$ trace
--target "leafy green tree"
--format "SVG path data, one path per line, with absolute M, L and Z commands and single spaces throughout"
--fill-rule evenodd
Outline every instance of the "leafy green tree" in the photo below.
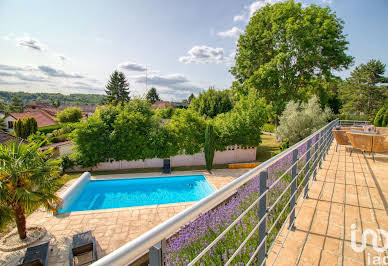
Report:
M 279 141 L 289 140 L 290 144 L 294 144 L 316 131 L 325 125 L 328 121 L 332 115 L 331 110 L 327 107 L 323 111 L 316 96 L 314 96 L 306 103 L 300 104 L 291 100 L 287 105 L 283 113 L 280 117 L 280 123 L 276 130 L 276 136 Z
M 155 104 L 154 103 L 161 100 L 159 96 L 159 95 L 154 87 L 153 87 L 147 92 L 146 98 L 151 104 Z
M 216 135 L 214 130 L 214 126 L 211 124 L 207 124 L 205 134 L 204 153 L 205 156 L 206 168 L 210 173 L 213 167 L 213 162 L 215 153 L 216 143 Z
M 0 101 L 0 114 L 8 114 L 8 106 L 3 102 L 5 101 Z
M 66 123 L 70 122 L 74 123 L 75 122 L 79 122 L 82 118 L 83 117 L 81 108 L 76 107 L 68 107 L 70 108 L 66 108 L 60 112 L 58 112 L 57 117 L 58 121 L 62 123 Z
M 9 111 L 15 113 L 22 113 L 23 111 L 24 106 L 23 101 L 19 98 L 15 96 L 14 96 L 10 105 L 9 106 Z
M 59 203 L 59 199 L 56 195 L 54 185 L 59 173 L 60 160 L 53 160 L 50 155 L 51 149 L 41 153 L 38 145 L 34 143 L 26 144 L 22 142 L 11 141 L 4 145 L 0 145 L 0 225 L 14 218 L 16 223 L 19 236 L 22 240 L 26 238 L 26 222 L 25 213 L 33 210 L 40 206 L 44 206 L 50 210 L 55 210 L 55 206 Z
M 182 154 L 194 154 L 200 152 L 203 147 L 205 138 L 204 134 L 206 126 L 205 119 L 196 112 L 192 110 L 188 109 L 176 109 L 171 119 L 167 126 L 173 138 L 175 138 L 178 151 Z
M 199 97 L 192 99 L 189 109 L 196 111 L 200 114 L 212 118 L 218 115 L 218 114 L 225 113 L 231 110 L 234 107 L 230 98 L 229 91 L 226 90 L 222 91 L 218 91 L 211 87 L 205 92 L 201 93 L 200 92 Z
M 263 126 L 268 120 L 268 115 L 269 111 L 264 99 L 259 97 L 253 90 L 246 96 L 241 97 L 230 112 L 218 115 L 214 120 L 217 134 L 217 150 L 221 150 L 230 145 L 241 145 L 245 147 L 250 146 L 258 146 L 261 142 L 261 130 Z
M 343 21 L 336 16 L 328 7 L 324 8 L 314 5 L 303 8 L 302 4 L 289 1 L 266 6 L 258 10 L 251 19 L 244 32 L 240 37 L 237 44 L 236 63 L 231 72 L 237 80 L 231 86 L 237 93 L 247 95 L 250 88 L 254 88 L 260 96 L 264 97 L 268 104 L 272 105 L 277 116 L 281 114 L 287 102 L 291 100 L 305 101 L 312 95 L 318 95 L 324 93 L 315 90 L 323 88 L 315 86 L 319 82 L 330 81 L 333 77 L 333 70 L 338 71 L 348 67 L 353 59 L 344 52 L 348 49 L 348 43 L 343 32 Z
M 388 79 L 384 77 L 385 69 L 385 64 L 378 60 L 371 60 L 365 64 L 361 64 L 354 69 L 341 87 L 340 90 L 340 96 L 343 103 L 342 113 L 363 113 L 368 116 L 370 120 L 373 120 L 377 112 L 388 99 L 388 87 L 383 83 L 388 83 Z
M 111 74 L 111 75 L 105 90 L 106 94 L 107 94 L 106 103 L 108 103 L 116 105 L 120 103 L 122 104 L 129 101 L 130 100 L 129 93 L 129 85 L 123 72 L 115 71 Z
M 388 104 L 384 106 L 380 108 L 380 109 L 377 113 L 374 120 L 374 125 L 377 127 L 387 127 L 388 125 Z
M 14 129 L 16 136 L 26 139 L 31 135 L 37 132 L 38 127 L 37 126 L 37 122 L 34 117 L 24 117 L 26 118 L 16 120 L 14 123 Z
M 174 113 L 174 109 L 170 106 L 168 106 L 168 107 L 160 109 L 157 109 L 155 112 L 157 115 L 164 119 L 170 119 Z

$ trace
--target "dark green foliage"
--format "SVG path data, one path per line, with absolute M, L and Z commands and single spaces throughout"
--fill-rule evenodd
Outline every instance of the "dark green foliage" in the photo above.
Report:
M 209 124 L 207 124 L 205 134 L 204 152 L 206 164 L 206 169 L 210 172 L 213 166 L 213 161 L 215 153 L 215 149 L 216 143 L 215 145 L 216 140 L 216 136 L 213 125 Z
M 168 106 L 168 107 L 162 109 L 158 109 L 155 111 L 158 116 L 164 119 L 170 119 L 174 113 L 174 109 L 172 107 Z
M 374 120 L 374 125 L 378 127 L 388 127 L 388 105 L 384 106 L 378 111 Z
M 61 124 L 55 124 L 57 125 L 53 125 L 44 127 L 41 127 L 37 130 L 40 132 L 44 134 L 50 133 L 54 131 L 55 130 L 62 128 L 63 125 Z
M 326 90 L 324 85 L 317 86 L 317 84 L 328 82 L 333 79 L 332 70 L 338 71 L 349 66 L 353 58 L 346 54 L 348 43 L 343 32 L 343 21 L 336 16 L 328 7 L 324 8 L 314 5 L 303 8 L 301 3 L 297 3 L 293 1 L 289 1 L 272 5 L 267 5 L 257 11 L 251 19 L 244 32 L 240 37 L 237 45 L 236 64 L 231 70 L 236 80 L 231 87 L 239 94 L 246 95 L 250 88 L 254 88 L 258 94 L 266 99 L 267 104 L 271 104 L 277 116 L 281 114 L 289 100 L 306 101 L 314 94 L 321 99 L 325 98 Z
M 290 144 L 289 139 L 287 138 L 281 143 L 280 147 L 280 151 L 283 151 L 289 148 Z
M 15 96 L 11 98 L 13 99 L 12 100 L 11 103 L 8 108 L 9 108 L 9 111 L 13 113 L 21 113 L 23 112 L 23 108 L 24 106 L 23 101 L 19 98 Z
M 14 129 L 16 136 L 26 139 L 31 135 L 37 132 L 37 123 L 34 117 L 26 117 L 25 118 L 16 120 L 14 123 Z
M 58 113 L 57 116 L 58 121 L 62 123 L 66 123 L 71 122 L 71 123 L 78 122 L 82 119 L 82 111 L 80 108 L 74 107 L 69 107 Z
M 191 93 L 187 100 L 188 104 L 192 104 L 190 103 L 196 98 L 193 93 Z
M 25 103 L 36 102 L 57 103 L 71 105 L 75 105 L 79 104 L 90 105 L 101 104 L 104 100 L 106 96 L 97 94 L 75 94 L 65 95 L 58 93 L 36 93 L 18 92 L 14 92 L 0 91 L 0 99 L 6 103 L 10 104 L 13 97 L 17 97 L 21 99 Z
M 124 74 L 124 73 L 118 71 L 114 71 L 111 75 L 107 85 L 106 84 L 106 89 L 105 91 L 107 95 L 106 99 L 106 103 L 116 105 L 120 103 L 123 104 L 129 101 L 130 100 L 129 93 L 129 85 Z
M 7 114 L 9 110 L 8 111 L 8 107 L 5 103 L 5 102 L 0 100 L 0 114 Z
M 206 92 L 200 93 L 198 97 L 193 99 L 192 100 L 189 108 L 197 112 L 201 115 L 205 115 L 206 117 L 213 118 L 219 114 L 229 112 L 233 107 L 232 101 L 231 101 L 229 92 L 228 90 L 220 91 L 215 90 L 212 86 Z
M 61 164 L 62 172 L 65 173 L 67 169 L 70 169 L 75 166 L 77 162 L 76 162 L 75 158 L 73 158 L 72 154 L 69 154 L 61 156 Z
M 340 96 L 343 103 L 342 112 L 350 114 L 365 114 L 368 118 L 368 120 L 373 121 L 377 112 L 388 99 L 388 87 L 383 84 L 388 82 L 388 78 L 384 77 L 385 70 L 385 66 L 380 60 L 371 60 L 366 64 L 361 64 L 352 71 L 351 75 L 343 84 L 340 89 Z
M 161 100 L 158 93 L 157 93 L 156 89 L 152 87 L 147 93 L 146 98 L 151 104 L 155 104 L 154 103 Z

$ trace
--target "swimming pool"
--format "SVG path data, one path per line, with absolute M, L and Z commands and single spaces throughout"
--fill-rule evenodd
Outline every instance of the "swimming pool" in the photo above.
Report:
M 212 193 L 214 191 L 203 175 L 193 175 L 191 176 L 157 177 L 147 178 L 122 179 L 110 180 L 91 180 L 83 186 L 66 206 L 65 208 L 59 210 L 58 213 L 63 213 L 77 211 L 93 210 L 117 208 L 163 204 L 183 202 L 198 201 Z

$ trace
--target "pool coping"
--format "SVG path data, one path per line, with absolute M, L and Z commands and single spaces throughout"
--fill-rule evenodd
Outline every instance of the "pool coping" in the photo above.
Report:
M 181 202 L 161 204 L 147 205 L 128 207 L 112 208 L 104 209 L 92 210 L 74 211 L 61 213 L 57 212 L 53 214 L 57 217 L 63 217 L 79 215 L 86 214 L 94 214 L 115 212 L 122 211 L 130 211 L 138 209 L 147 209 L 168 207 L 172 207 L 177 206 L 181 204 L 193 204 L 199 201 L 189 201 L 185 202 Z M 154 176 L 127 177 L 123 176 L 117 176 L 109 177 L 106 175 L 102 175 L 103 178 L 95 178 L 95 176 L 91 176 L 89 172 L 84 172 L 81 176 L 77 178 L 73 184 L 63 192 L 62 192 L 60 198 L 62 195 L 69 194 L 69 190 L 74 190 L 74 185 L 79 183 L 79 181 L 83 179 L 85 174 L 87 174 L 91 177 L 88 178 L 89 181 L 98 181 L 130 179 L 151 178 L 177 177 L 196 176 L 203 176 L 207 182 L 212 188 L 214 193 L 217 189 L 208 179 L 204 173 L 181 175 L 183 174 L 167 174 L 163 176 L 156 175 Z M 62 208 L 63 202 L 60 207 L 57 211 Z

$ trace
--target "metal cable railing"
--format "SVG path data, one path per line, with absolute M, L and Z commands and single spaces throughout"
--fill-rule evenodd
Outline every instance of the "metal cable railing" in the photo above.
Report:
M 255 178 L 259 178 L 259 187 L 260 191 L 258 197 L 248 206 L 224 229 L 216 236 L 214 240 L 199 252 L 187 265 L 193 265 L 198 262 L 243 219 L 251 211 L 258 207 L 258 222 L 224 264 L 229 265 L 241 252 L 250 239 L 258 232 L 258 244 L 247 264 L 255 262 L 261 265 L 265 263 L 267 257 L 279 235 L 280 230 L 267 251 L 266 244 L 270 234 L 281 220 L 281 231 L 286 225 L 287 219 L 292 229 L 296 216 L 295 211 L 297 199 L 303 195 L 303 200 L 308 194 L 308 188 L 311 176 L 316 176 L 317 169 L 324 160 L 333 139 L 332 129 L 341 123 L 336 119 L 301 141 L 279 154 L 273 157 L 197 203 L 151 230 L 94 263 L 93 265 L 124 265 L 130 263 L 149 250 L 151 266 L 163 264 L 166 239 L 177 232 L 183 226 L 189 223 L 202 214 L 224 203 L 239 189 Z M 292 154 L 292 163 L 284 171 L 271 185 L 267 186 L 269 168 L 285 157 Z M 291 172 L 291 178 L 289 183 L 272 203 L 268 206 L 267 198 L 272 189 Z M 267 230 L 267 221 L 271 212 L 284 197 L 289 192 L 289 197 L 281 211 L 277 215 L 271 226 Z M 307 150 L 298 157 L 298 149 L 307 143 Z M 287 211 L 289 212 L 285 219 L 280 220 Z M 303 164 L 298 172 L 298 164 Z M 304 187 L 304 195 L 300 192 Z

